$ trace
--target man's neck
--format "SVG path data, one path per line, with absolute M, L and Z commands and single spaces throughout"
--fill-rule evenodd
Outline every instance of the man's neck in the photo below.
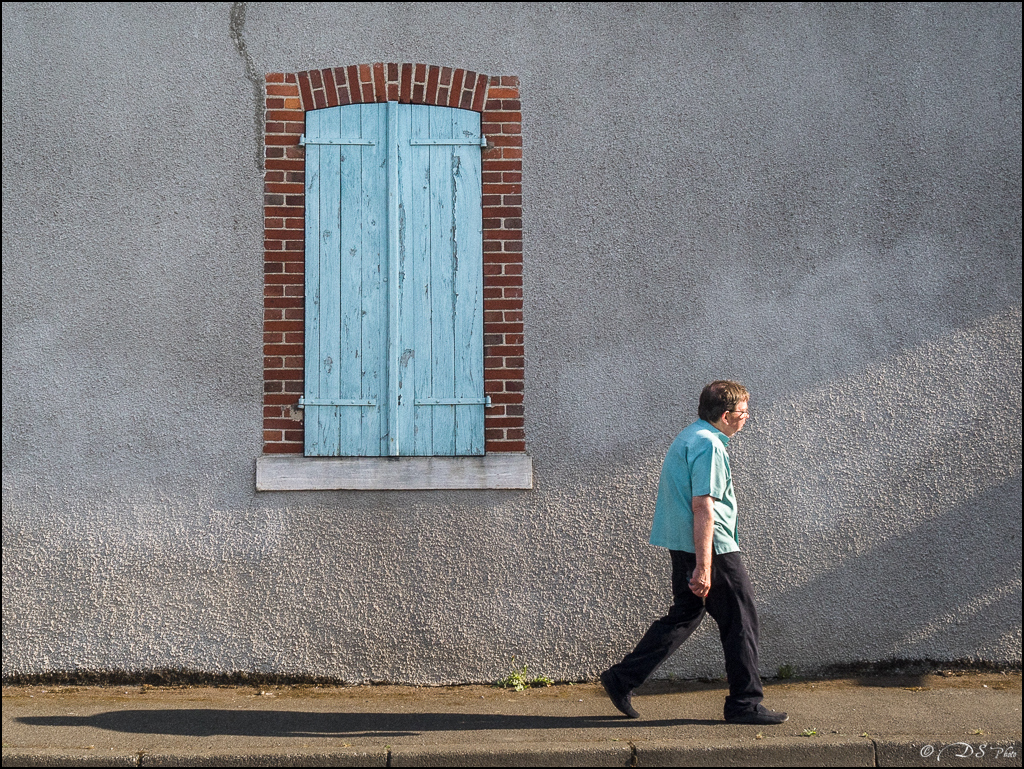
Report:
M 735 426 L 728 425 L 724 419 L 720 419 L 714 422 L 709 422 L 715 429 L 724 434 L 727 438 L 731 438 L 735 434 L 736 430 Z

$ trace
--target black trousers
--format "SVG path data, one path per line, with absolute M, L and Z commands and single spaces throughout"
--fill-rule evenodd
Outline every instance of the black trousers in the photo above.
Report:
M 669 613 L 651 626 L 632 652 L 610 670 L 625 689 L 632 690 L 644 682 L 697 628 L 706 613 L 711 615 L 718 625 L 725 658 L 726 672 L 730 690 L 724 709 L 727 717 L 754 709 L 764 698 L 758 670 L 758 620 L 748 575 L 738 552 L 712 556 L 711 568 L 711 589 L 705 600 L 690 592 L 688 584 L 696 565 L 696 554 L 683 551 L 670 551 L 672 560 L 672 584 L 674 601 Z

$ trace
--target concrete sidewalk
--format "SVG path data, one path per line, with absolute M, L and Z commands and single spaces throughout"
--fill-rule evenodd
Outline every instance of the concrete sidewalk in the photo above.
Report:
M 67 766 L 362 765 L 387 766 L 547 765 L 582 766 L 733 765 L 896 766 L 919 765 L 1021 766 L 1022 678 L 1019 672 L 770 682 L 766 688 L 766 706 L 790 712 L 790 721 L 778 727 L 725 725 L 721 713 L 725 690 L 721 683 L 655 683 L 633 698 L 642 718 L 634 721 L 617 715 L 598 684 L 564 685 L 518 692 L 482 686 L 429 688 L 386 686 L 333 687 L 4 687 L 3 692 L 3 765 Z

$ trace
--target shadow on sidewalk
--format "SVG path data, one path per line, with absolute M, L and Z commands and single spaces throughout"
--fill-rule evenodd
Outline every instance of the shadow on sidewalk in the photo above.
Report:
M 645 728 L 696 725 L 710 726 L 725 723 L 721 721 L 696 719 L 632 720 L 618 716 L 588 717 L 447 713 L 338 713 L 283 711 L 240 711 L 216 709 L 178 709 L 111 711 L 88 716 L 36 716 L 15 718 L 17 722 L 31 726 L 78 728 L 95 728 L 118 732 L 202 737 L 223 736 L 312 737 L 348 736 L 357 737 L 413 736 L 423 732 L 454 731 L 486 731 L 641 727 Z

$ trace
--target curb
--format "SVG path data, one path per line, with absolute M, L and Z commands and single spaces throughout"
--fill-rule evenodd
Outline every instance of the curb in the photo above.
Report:
M 464 767 L 487 766 L 508 766 L 620 767 L 634 765 L 634 751 L 628 742 L 610 744 L 604 743 L 504 743 L 432 746 L 398 746 L 391 748 L 391 767 L 424 767 L 443 766 Z
M 286 750 L 237 754 L 223 753 L 112 753 L 104 756 L 93 750 L 3 750 L 3 767 L 86 767 L 95 766 L 162 767 L 178 766 L 207 767 L 303 766 L 308 767 L 349 766 L 406 767 L 447 766 L 715 766 L 732 765 L 791 766 L 972 766 L 1021 767 L 1022 741 L 965 742 L 911 738 L 824 740 L 794 737 L 772 738 L 763 743 L 740 745 L 733 743 L 710 744 L 698 740 L 622 743 L 525 743 L 509 742 L 436 745 L 401 745 L 367 750 L 358 748 L 304 751 Z
M 738 745 L 734 742 L 715 744 L 690 740 L 674 742 L 636 743 L 636 766 L 812 766 L 876 766 L 874 745 L 868 739 L 823 740 L 798 737 L 772 737 L 761 742 Z
M 969 741 L 955 741 L 902 738 L 880 738 L 875 741 L 876 746 L 877 766 L 884 767 L 907 766 L 955 766 L 959 765 L 1005 767 L 1021 767 L 1022 744 L 1020 740 L 987 740 L 981 735 Z

